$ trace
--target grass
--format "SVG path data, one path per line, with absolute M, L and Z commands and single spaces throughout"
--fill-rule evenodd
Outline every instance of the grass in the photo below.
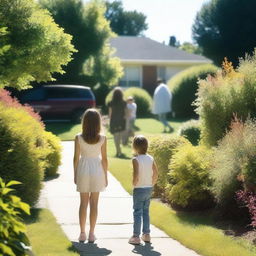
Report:
M 251 256 L 256 255 L 256 249 L 244 239 L 234 238 L 226 235 L 219 229 L 214 227 L 214 223 L 209 216 L 203 215 L 197 215 L 192 213 L 176 212 L 166 205 L 160 202 L 153 200 L 150 209 L 151 223 L 163 230 L 171 237 L 177 240 L 187 247 L 202 255 L 207 256 Z M 123 159 L 110 158 L 110 171 L 121 183 L 124 188 L 131 194 L 132 190 L 132 186 L 131 182 L 132 178 L 131 160 Z
M 32 209 L 31 216 L 27 217 L 25 221 L 27 225 L 27 230 L 28 237 L 31 243 L 33 252 L 38 256 L 74 256 L 79 254 L 74 251 L 72 244 L 68 239 L 63 232 L 61 228 L 56 222 L 56 220 L 49 210 L 45 209 Z
M 65 123 L 46 123 L 46 130 L 51 132 L 60 137 L 61 140 L 73 140 L 76 134 L 80 133 L 81 131 L 81 125 L 79 124 L 75 125 L 71 123 L 67 122 Z M 162 134 L 163 129 L 163 125 L 158 121 L 156 119 L 150 118 L 140 118 L 136 120 L 136 125 L 138 128 L 137 134 L 142 133 L 147 136 L 148 135 L 157 135 Z M 180 125 L 185 121 L 187 120 L 184 119 L 171 119 L 169 123 L 174 129 L 174 133 L 178 131 Z M 108 137 L 111 137 L 109 133 L 107 132 Z

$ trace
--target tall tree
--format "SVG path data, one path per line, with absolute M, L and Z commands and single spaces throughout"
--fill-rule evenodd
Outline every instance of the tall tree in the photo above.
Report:
M 84 5 L 82 0 L 40 0 L 41 4 L 50 11 L 56 23 L 63 27 L 65 31 L 73 36 L 72 42 L 78 51 L 78 52 L 74 54 L 73 59 L 65 69 L 66 73 L 65 75 L 57 77 L 57 81 L 60 82 L 92 85 L 105 79 L 104 77 L 96 76 L 86 70 L 85 65 L 87 61 L 93 63 L 89 60 L 100 58 L 111 59 L 110 52 L 103 50 L 107 46 L 109 39 L 114 36 L 104 15 L 105 11 L 105 4 L 99 0 L 92 0 Z M 112 80 L 116 81 L 122 74 L 118 72 L 113 72 Z M 117 59 L 115 66 L 118 70 L 120 64 Z M 106 69 L 108 66 L 101 65 L 101 69 Z M 95 60 L 92 65 L 98 65 Z M 100 74 L 104 74 L 103 70 Z
M 256 17 L 255 13 L 256 5 L 256 0 L 248 0 L 244 1 L 238 0 L 213 0 L 203 5 L 203 6 L 197 15 L 192 29 L 193 33 L 193 38 L 202 49 L 204 55 L 213 60 L 215 64 L 220 65 L 225 57 L 232 61 L 236 66 L 238 63 L 238 57 L 243 57 L 247 53 L 251 53 L 256 45 Z
M 55 72 L 63 73 L 62 66 L 67 64 L 71 59 L 72 52 L 75 51 L 71 43 L 71 36 L 64 33 L 62 29 L 57 25 L 47 11 L 42 9 L 39 4 L 32 0 L 0 0 L 0 17 L 2 29 L 0 31 L 0 88 L 7 86 L 23 89 L 29 87 L 29 83 L 33 81 L 47 81 L 52 80 L 52 73 Z
M 113 31 L 114 32 L 119 35 L 126 35 L 133 36 L 142 35 L 145 30 L 147 30 L 148 26 L 146 22 L 146 17 L 143 13 L 135 11 L 126 11 L 124 10 L 122 2 L 117 0 L 118 1 L 108 2 L 107 0 L 106 5 L 107 9 L 105 15 L 105 16 L 110 22 L 110 26 Z

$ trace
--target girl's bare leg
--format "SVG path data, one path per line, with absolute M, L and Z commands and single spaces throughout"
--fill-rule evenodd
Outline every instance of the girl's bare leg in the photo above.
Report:
M 86 222 L 87 210 L 89 199 L 89 193 L 80 193 L 80 200 L 79 217 L 79 221 L 81 233 L 84 232 L 85 232 L 85 226 Z
M 99 192 L 92 192 L 90 195 L 90 232 L 88 233 L 93 234 L 94 234 L 94 231 L 96 224 L 98 212 L 98 206 Z

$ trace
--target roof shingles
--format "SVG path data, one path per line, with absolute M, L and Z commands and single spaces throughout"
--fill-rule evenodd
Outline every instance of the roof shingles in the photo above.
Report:
M 211 63 L 211 61 L 203 56 L 194 54 L 191 54 L 184 51 L 178 49 L 174 47 L 165 45 L 151 39 L 145 37 L 125 36 L 119 36 L 110 40 L 110 45 L 116 49 L 114 55 L 118 57 L 122 60 L 129 61 L 154 61 L 159 62 L 157 61 L 178 62 L 194 62 Z

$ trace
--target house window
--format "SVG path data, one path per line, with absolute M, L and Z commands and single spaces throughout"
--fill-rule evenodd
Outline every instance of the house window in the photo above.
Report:
M 141 74 L 141 70 L 140 67 L 124 67 L 124 74 L 122 78 L 120 80 L 120 86 L 125 87 L 140 87 Z
M 166 67 L 166 79 L 167 81 L 173 77 L 175 75 L 181 71 L 185 69 L 185 67 L 181 66 L 182 67 L 168 66 L 170 67 Z
M 157 69 L 157 77 L 160 78 L 164 79 L 167 82 L 175 75 L 181 71 L 185 69 L 185 67 L 183 66 L 158 66 Z
M 166 67 L 164 66 L 158 66 L 157 69 L 157 78 L 160 78 L 166 80 Z

